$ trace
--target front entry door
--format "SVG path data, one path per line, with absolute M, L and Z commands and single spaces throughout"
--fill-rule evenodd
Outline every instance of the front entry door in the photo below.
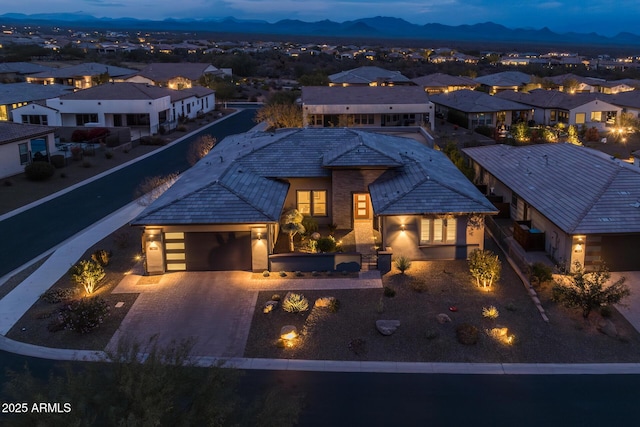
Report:
M 354 219 L 357 220 L 366 219 L 370 219 L 370 207 L 369 194 L 365 193 L 354 194 Z

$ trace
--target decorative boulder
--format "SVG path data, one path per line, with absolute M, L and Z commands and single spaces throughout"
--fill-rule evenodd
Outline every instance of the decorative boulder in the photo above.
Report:
M 436 319 L 438 322 L 438 323 L 442 324 L 446 323 L 451 322 L 451 319 L 447 314 L 441 313 L 437 315 L 436 314 Z
M 384 336 L 389 336 L 393 334 L 397 329 L 400 325 L 400 320 L 376 320 L 376 326 L 377 330 Z
M 325 308 L 330 306 L 331 304 L 335 299 L 334 297 L 322 297 L 317 299 L 314 303 L 315 307 L 321 308 Z
M 278 301 L 271 300 L 266 302 L 263 308 L 263 313 L 269 313 L 278 306 Z
M 598 322 L 597 326 L 596 326 L 598 330 L 599 331 L 604 334 L 611 337 L 617 337 L 618 333 L 617 329 L 611 320 L 607 319 L 600 319 Z
M 280 338 L 286 340 L 290 340 L 295 338 L 298 336 L 297 329 L 295 326 L 291 325 L 286 325 L 281 328 L 280 334 Z

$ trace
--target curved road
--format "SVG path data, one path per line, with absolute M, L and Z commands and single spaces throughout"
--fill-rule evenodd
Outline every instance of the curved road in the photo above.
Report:
M 135 189 L 145 177 L 185 171 L 189 166 L 186 157 L 189 144 L 203 134 L 211 134 L 219 141 L 229 135 L 245 132 L 255 126 L 253 119 L 256 109 L 246 109 L 199 132 L 156 154 L 51 200 L 0 222 L 0 277 L 10 272 L 82 230 L 132 201 Z

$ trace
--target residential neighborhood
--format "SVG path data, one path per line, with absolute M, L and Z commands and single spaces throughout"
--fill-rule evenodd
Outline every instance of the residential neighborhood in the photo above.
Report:
M 505 376 L 515 383 L 521 378 L 601 374 L 636 375 L 640 372 L 640 127 L 640 55 L 614 48 L 608 55 L 522 45 L 522 52 L 469 43 L 371 39 L 252 37 L 236 41 L 230 34 L 144 30 L 30 27 L 3 25 L 0 41 L 0 232 L 5 236 L 0 251 L 0 350 L 45 359 L 123 363 L 166 366 L 259 372 L 291 371 L 305 380 L 313 375 L 380 374 Z M 296 425 L 305 400 L 288 381 L 277 407 L 291 401 L 292 421 L 270 425 Z M 238 425 L 255 425 L 262 414 L 281 417 L 280 411 L 233 413 Z

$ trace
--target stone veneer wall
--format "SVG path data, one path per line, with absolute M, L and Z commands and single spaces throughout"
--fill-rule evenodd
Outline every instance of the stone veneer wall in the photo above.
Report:
M 386 171 L 382 169 L 374 169 L 348 170 L 334 169 L 332 173 L 332 215 L 333 221 L 340 229 L 350 229 L 353 225 L 353 193 L 369 193 L 368 185 L 373 182 Z

